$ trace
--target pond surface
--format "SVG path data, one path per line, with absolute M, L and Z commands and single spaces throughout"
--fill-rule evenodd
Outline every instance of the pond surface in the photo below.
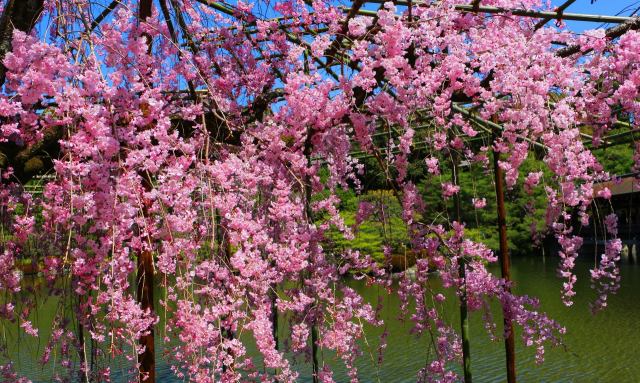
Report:
M 522 341 L 516 337 L 516 354 L 518 381 L 523 382 L 583 382 L 616 383 L 640 381 L 640 265 L 621 264 L 622 286 L 617 295 L 611 296 L 606 310 L 594 316 L 590 313 L 588 304 L 596 295 L 589 287 L 588 270 L 592 263 L 579 261 L 576 270 L 578 277 L 577 294 L 573 308 L 564 307 L 560 299 L 561 280 L 556 277 L 557 258 L 526 257 L 512 259 L 512 277 L 516 282 L 515 293 L 539 297 L 542 303 L 541 309 L 567 328 L 564 348 L 547 349 L 545 363 L 538 367 L 534 361 L 534 350 L 523 346 Z M 383 328 L 367 328 L 367 342 L 363 344 L 363 355 L 357 363 L 360 382 L 415 382 L 417 373 L 429 359 L 427 346 L 430 341 L 428 337 L 417 338 L 409 334 L 411 324 L 397 320 L 399 303 L 397 294 L 388 294 L 377 288 L 365 288 L 363 283 L 354 280 L 351 285 L 370 302 L 376 303 L 380 295 L 384 305 L 381 314 L 386 324 L 388 342 L 382 363 L 378 364 L 377 348 Z M 475 382 L 506 382 L 503 342 L 491 342 L 484 328 L 480 311 L 470 315 L 472 372 Z M 51 382 L 51 370 L 38 365 L 35 355 L 45 342 L 21 336 L 16 342 L 20 357 L 16 364 L 18 371 L 37 382 Z M 175 377 L 166 361 L 158 360 L 158 382 L 169 383 L 184 381 Z M 55 305 L 45 303 L 41 308 L 35 321 L 43 326 L 50 326 L 51 311 Z M 324 354 L 325 362 L 335 366 L 335 378 L 338 383 L 348 381 L 344 370 L 332 355 Z M 311 382 L 309 364 L 299 358 L 294 366 L 300 373 L 300 382 Z M 459 320 L 455 297 L 449 295 L 448 320 L 457 325 Z M 113 382 L 120 383 L 126 367 L 113 365 Z M 157 339 L 157 355 L 162 355 L 161 339 Z M 46 329 L 39 326 L 42 336 L 49 336 Z M 286 329 L 280 328 L 281 340 L 286 336 Z M 502 322 L 497 310 L 496 321 Z

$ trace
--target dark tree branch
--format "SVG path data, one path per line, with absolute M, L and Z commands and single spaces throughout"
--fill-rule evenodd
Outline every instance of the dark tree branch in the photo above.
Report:
M 331 65 L 334 57 L 342 46 L 342 42 L 344 38 L 348 32 L 348 24 L 351 19 L 356 15 L 365 2 L 364 0 L 354 0 L 350 8 L 342 25 L 340 32 L 336 36 L 330 47 L 325 51 L 326 63 L 327 66 Z
M 634 18 L 607 30 L 605 35 L 608 39 L 612 40 L 621 36 L 625 33 L 630 30 L 635 30 L 640 29 L 640 17 L 636 17 Z M 567 57 L 577 53 L 581 52 L 581 45 L 573 45 L 558 50 L 556 54 L 560 57 Z M 587 53 L 592 50 L 587 51 L 582 53 Z
M 90 26 L 86 33 L 92 33 L 98 26 L 115 8 L 121 1 L 122 0 L 113 0 L 93 21 Z

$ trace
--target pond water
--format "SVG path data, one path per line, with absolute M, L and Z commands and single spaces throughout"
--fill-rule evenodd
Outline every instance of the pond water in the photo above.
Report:
M 520 339 L 516 337 L 516 354 L 518 381 L 523 382 L 640 382 L 640 265 L 621 264 L 622 286 L 617 295 L 611 296 L 606 310 L 594 316 L 590 313 L 588 303 L 594 299 L 595 293 L 589 288 L 588 269 L 592 264 L 580 261 L 577 266 L 578 283 L 575 304 L 570 308 L 565 307 L 560 300 L 561 281 L 556 276 L 557 258 L 526 257 L 513 259 L 512 272 L 516 293 L 539 297 L 543 303 L 541 309 L 567 328 L 565 347 L 547 350 L 545 363 L 539 366 L 534 363 L 534 350 L 524 347 Z M 367 328 L 367 343 L 363 342 L 363 355 L 357 362 L 361 382 L 416 382 L 416 372 L 428 361 L 428 337 L 417 338 L 409 334 L 411 325 L 397 320 L 399 301 L 397 294 L 388 294 L 376 288 L 366 288 L 362 282 L 354 281 L 350 284 L 369 301 L 375 303 L 381 297 L 384 306 L 381 313 L 388 333 L 388 343 L 382 363 L 378 364 L 377 347 L 382 328 Z M 490 342 L 479 312 L 470 315 L 472 373 L 475 382 L 506 382 L 503 342 Z M 45 342 L 21 336 L 8 349 L 18 350 L 20 357 L 16 364 L 17 371 L 37 382 L 51 382 L 51 370 L 38 365 L 35 355 Z M 49 336 L 46 327 L 50 325 L 55 303 L 44 302 L 35 320 L 43 337 Z M 157 382 L 184 382 L 174 376 L 167 362 L 159 359 L 157 369 Z M 344 370 L 334 356 L 325 354 L 323 360 L 335 366 L 335 378 L 339 383 L 348 381 Z M 300 382 L 311 382 L 309 362 L 298 360 L 294 366 L 300 373 Z M 459 318 L 454 296 L 449 296 L 448 320 L 457 325 Z M 120 383 L 126 367 L 113 365 L 113 382 Z M 162 355 L 161 339 L 157 339 L 157 355 Z M 280 328 L 281 339 L 285 337 L 286 329 Z M 496 320 L 500 322 L 500 316 L 497 312 Z

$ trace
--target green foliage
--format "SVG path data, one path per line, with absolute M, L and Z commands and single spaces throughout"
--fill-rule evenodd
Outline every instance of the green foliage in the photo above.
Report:
M 628 173 L 633 166 L 633 147 L 628 144 L 623 145 L 605 146 L 593 150 L 593 152 L 606 171 L 613 175 L 622 175 Z
M 468 232 L 472 239 L 480 240 L 496 251 L 499 246 L 499 240 L 497 228 L 497 212 L 494 177 L 492 172 L 488 173 L 484 170 L 475 166 L 460 173 L 461 199 L 463 221 L 467 222 Z M 544 180 L 550 180 L 549 174 L 545 174 L 540 186 L 534 188 L 530 195 L 525 191 L 523 185 L 523 177 L 521 177 L 516 185 L 505 193 L 505 207 L 507 215 L 507 235 L 511 253 L 525 255 L 534 254 L 541 251 L 533 246 L 532 233 L 532 225 L 538 233 L 545 230 L 545 210 L 547 203 L 544 187 Z M 540 161 L 529 157 L 522 165 L 519 173 L 524 176 L 531 172 L 544 171 L 545 167 Z M 472 198 L 485 198 L 488 204 L 482 209 L 474 209 L 472 202 Z
M 350 248 L 370 255 L 379 262 L 384 261 L 383 246 L 391 246 L 394 253 L 403 252 L 408 240 L 407 232 L 401 218 L 401 207 L 394 195 L 389 190 L 372 190 L 358 196 L 352 191 L 340 192 L 341 206 L 344 210 L 341 215 L 347 226 L 354 228 L 356 221 L 356 215 L 360 202 L 368 202 L 374 206 L 374 212 L 369 218 L 354 230 L 354 240 L 347 240 L 336 229 L 332 229 L 328 234 L 331 243 L 337 252 L 344 248 Z
M 375 158 L 368 157 L 362 160 L 365 164 L 366 173 L 360 178 L 365 191 L 359 196 L 351 189 L 337 192 L 341 202 L 342 216 L 348 226 L 353 226 L 360 201 L 367 201 L 376 204 L 376 213 L 361 225 L 355 233 L 355 239 L 347 241 L 335 230 L 328 235 L 336 248 L 349 247 L 368 253 L 378 260 L 383 260 L 382 245 L 391 245 L 395 253 L 402 253 L 407 244 L 407 235 L 401 219 L 401 208 L 397 200 L 388 189 L 384 174 Z M 540 153 L 533 152 L 524 162 L 519 170 L 520 176 L 517 184 L 505 193 L 509 247 L 512 254 L 521 255 L 538 254 L 541 250 L 535 246 L 532 237 L 532 228 L 539 233 L 546 232 L 545 211 L 547 200 L 543 185 L 552 183 L 552 177 L 540 159 Z M 488 170 L 478 164 L 459 166 L 458 177 L 461 221 L 466 222 L 466 232 L 470 239 L 484 243 L 496 251 L 499 246 L 497 226 L 494 174 L 490 166 Z M 451 159 L 444 153 L 414 152 L 409 161 L 408 176 L 418 187 L 426 204 L 425 214 L 421 217 L 422 223 L 444 224 L 457 219 L 453 198 L 447 201 L 442 198 L 442 182 L 452 182 Z M 616 145 L 597 149 L 593 152 L 606 170 L 615 176 L 628 173 L 633 164 L 633 149 L 631 145 Z M 438 176 L 425 175 L 424 155 L 439 157 L 442 174 Z M 540 184 L 529 194 L 523 189 L 523 179 L 530 172 L 540 172 L 544 174 Z M 486 207 L 477 210 L 472 204 L 473 198 L 486 199 Z M 380 212 L 383 206 L 385 210 L 384 223 Z
M 402 227 L 401 208 L 397 200 L 390 191 L 369 190 L 359 197 L 352 191 L 339 193 L 344 210 L 343 217 L 348 225 L 354 225 L 358 202 L 364 200 L 378 203 L 375 215 L 361 225 L 354 240 L 346 241 L 334 232 L 329 235 L 337 247 L 349 246 L 373 255 L 377 259 L 382 259 L 382 245 L 387 244 L 391 245 L 395 253 L 401 253 L 407 244 L 407 232 Z M 466 225 L 467 233 L 471 239 L 483 242 L 496 251 L 499 245 L 496 214 L 495 190 L 493 172 L 478 165 L 467 165 L 459 168 L 458 180 L 461 190 L 459 194 L 461 219 Z M 536 188 L 530 196 L 524 191 L 521 180 L 512 190 L 507 190 L 505 197 L 507 216 L 509 244 L 512 254 L 530 254 L 541 251 L 533 247 L 531 227 L 535 226 L 537 231 L 544 231 L 544 210 L 546 206 L 546 196 L 542 185 Z M 441 183 L 453 181 L 451 167 L 443 157 L 441 161 L 442 175 L 425 177 L 423 161 L 410 161 L 409 177 L 416 182 L 426 204 L 425 214 L 420 218 L 423 223 L 445 225 L 449 222 L 457 219 L 453 199 L 443 200 Z M 529 158 L 522 164 L 521 175 L 544 170 L 544 164 L 537 159 Z M 381 186 L 385 184 L 383 176 L 374 169 L 367 175 L 365 185 Z M 486 207 L 482 209 L 475 209 L 472 202 L 473 198 L 486 198 Z M 381 220 L 380 206 L 384 206 L 387 217 L 384 225 Z

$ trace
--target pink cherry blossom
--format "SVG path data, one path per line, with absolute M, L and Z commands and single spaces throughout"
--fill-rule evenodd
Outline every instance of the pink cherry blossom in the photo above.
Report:
M 30 257 L 29 241 L 38 243 L 47 288 L 74 307 L 56 316 L 41 359 L 45 364 L 55 355 L 61 366 L 60 379 L 75 379 L 74 362 L 82 338 L 127 358 L 135 371 L 145 350 L 137 340 L 158 328 L 160 308 L 168 327 L 163 332 L 172 369 L 178 378 L 199 383 L 254 381 L 292 382 L 299 378 L 288 351 L 306 356 L 315 349 L 336 354 L 352 382 L 358 381 L 357 361 L 367 326 L 381 326 L 377 308 L 345 283 L 348 277 L 360 279 L 370 287 L 395 289 L 388 265 L 357 249 L 335 247 L 336 237 L 347 244 L 367 222 L 395 214 L 406 247 L 416 258 L 415 274 L 396 276 L 399 310 L 414 335 L 430 334 L 432 357 L 417 374 L 421 381 L 452 382 L 460 379 L 450 366 L 461 359 L 462 345 L 457 329 L 448 324 L 444 295 L 431 289 L 433 279 L 459 297 L 466 296 L 469 311 L 481 311 L 490 338 L 498 337 L 489 302 L 498 301 L 541 363 L 547 345 L 561 345 L 564 328 L 539 310 L 538 299 L 509 293 L 510 282 L 495 276 L 487 266 L 498 259 L 485 243 L 471 240 L 462 221 L 426 221 L 429 215 L 445 216 L 455 197 L 473 195 L 473 208 L 484 209 L 488 200 L 447 177 L 453 164 L 479 170 L 478 176 L 491 175 L 490 150 L 499 156 L 507 187 L 546 192 L 545 231 L 554 234 L 560 246 L 558 274 L 563 281 L 562 301 L 571 306 L 577 279 L 574 268 L 582 242 L 577 225 L 588 226 L 594 197 L 611 198 L 608 188 L 596 193 L 599 183 L 611 180 L 593 153 L 621 116 L 640 116 L 640 33 L 632 30 L 611 41 L 601 29 L 576 35 L 562 28 L 544 27 L 534 32 L 532 20 L 517 16 L 501 17 L 455 11 L 456 0 L 414 3 L 411 9 L 386 1 L 373 17 L 349 14 L 332 2 L 277 1 L 269 4 L 238 2 L 209 7 L 206 1 L 178 0 L 167 21 L 160 9 L 153 8 L 150 17 L 140 21 L 136 11 L 142 2 L 124 0 L 90 33 L 85 29 L 97 10 L 81 2 L 47 2 L 35 32 L 14 31 L 11 51 L 3 58 L 7 73 L 0 99 L 0 143 L 22 149 L 52 144 L 43 194 L 37 198 L 26 192 L 21 180 L 32 176 L 2 159 L 0 191 L 3 226 L 12 232 L 0 246 L 0 289 L 11 297 L 23 289 L 18 260 Z M 591 308 L 601 310 L 620 286 L 618 218 L 606 212 L 606 246 L 590 276 L 598 297 Z M 155 311 L 143 306 L 136 295 L 138 261 L 150 254 L 156 283 L 165 293 Z M 380 176 L 400 209 L 377 215 L 373 204 L 364 200 L 369 172 Z M 0 309 L 1 321 L 18 321 L 28 335 L 43 337 L 28 319 L 32 304 L 9 297 Z M 483 4 L 509 8 L 546 9 L 540 0 L 500 0 Z M 364 201 L 352 212 L 343 210 L 342 191 L 352 187 Z M 442 199 L 435 204 L 423 200 L 423 180 L 432 181 Z M 342 379 L 325 363 L 317 371 L 319 381 L 332 382 Z M 21 381 L 10 362 L 0 367 L 0 373 L 6 381 Z M 541 169 L 522 175 L 527 158 L 542 157 Z M 274 336 L 275 318 L 286 320 L 286 340 Z M 563 57 L 557 43 L 579 46 L 578 53 Z M 594 129 L 591 147 L 582 141 L 584 125 Z M 390 262 L 394 248 L 387 240 L 380 250 Z M 113 355 L 97 354 L 96 366 L 105 366 Z M 640 146 L 634 147 L 634 170 L 640 169 Z M 108 377 L 110 370 L 101 367 L 94 377 Z M 500 128 L 484 137 L 488 122 Z M 638 120 L 630 118 L 631 129 L 638 129 Z M 282 17 L 270 21 L 265 14 Z

